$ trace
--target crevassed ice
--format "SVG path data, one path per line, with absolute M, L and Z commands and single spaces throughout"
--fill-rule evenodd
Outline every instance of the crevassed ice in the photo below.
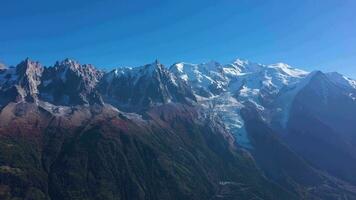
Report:
M 190 84 L 195 89 L 204 88 L 209 92 L 209 86 L 214 84 L 215 88 L 222 88 L 222 93 L 217 95 L 212 92 L 210 97 L 206 98 L 197 95 L 198 101 L 208 104 L 210 109 L 222 118 L 226 127 L 235 137 L 238 144 L 243 147 L 248 148 L 252 148 L 242 119 L 240 113 L 242 107 L 245 101 L 251 102 L 258 109 L 262 112 L 266 110 L 260 102 L 261 90 L 267 91 L 275 96 L 285 86 L 296 83 L 308 75 L 308 72 L 293 68 L 286 64 L 280 63 L 269 65 L 264 65 L 247 61 L 247 60 L 236 59 L 231 63 L 226 65 L 222 65 L 216 62 L 212 62 L 200 64 L 178 63 L 172 66 L 170 70 Z M 278 112 L 283 113 L 282 117 L 288 118 L 285 114 L 288 110 L 289 105 L 282 105 L 282 107 L 278 108 Z

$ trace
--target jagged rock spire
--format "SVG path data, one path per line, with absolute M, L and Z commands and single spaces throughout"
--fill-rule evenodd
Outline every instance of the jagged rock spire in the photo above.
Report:
M 26 59 L 16 66 L 16 69 L 18 77 L 18 90 L 20 97 L 20 99 L 24 100 L 25 99 L 29 101 L 37 101 L 38 99 L 38 92 L 39 94 L 38 87 L 41 82 L 41 77 L 44 69 L 39 62 L 36 62 L 29 59 L 31 58 L 26 58 Z

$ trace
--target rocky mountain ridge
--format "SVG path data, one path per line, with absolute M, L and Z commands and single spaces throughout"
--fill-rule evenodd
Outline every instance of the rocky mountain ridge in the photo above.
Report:
M 229 64 L 213 62 L 199 64 L 177 63 L 168 68 L 157 62 L 133 68 L 120 68 L 107 72 L 101 71 L 91 65 L 83 65 L 67 58 L 50 67 L 46 67 L 27 58 L 16 67 L 0 68 L 0 198 L 7 199 L 17 198 L 26 199 L 264 199 L 356 199 L 356 182 L 353 170 L 356 166 L 356 141 L 355 130 L 356 96 L 355 81 L 337 73 L 306 72 L 282 63 L 265 65 L 238 59 Z

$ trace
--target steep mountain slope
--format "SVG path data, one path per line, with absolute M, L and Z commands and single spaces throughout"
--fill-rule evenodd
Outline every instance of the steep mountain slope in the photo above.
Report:
M 342 197 L 354 183 L 353 179 L 354 157 L 355 139 L 353 123 L 356 104 L 353 97 L 355 90 L 355 81 L 336 73 L 329 73 L 323 76 L 323 81 L 315 81 L 323 73 L 319 72 L 309 73 L 301 70 L 295 69 L 285 64 L 263 65 L 240 60 L 236 60 L 233 64 L 209 66 L 179 63 L 172 66 L 171 71 L 175 73 L 190 84 L 198 97 L 199 102 L 206 106 L 209 111 L 222 118 L 228 130 L 234 135 L 239 146 L 244 148 L 251 152 L 260 168 L 265 172 L 268 177 L 276 181 L 292 190 L 307 191 L 309 195 L 317 194 L 318 197 L 306 196 L 305 198 L 337 199 Z M 198 77 L 205 77 L 205 80 L 214 80 L 207 83 L 216 84 L 216 80 L 222 88 L 220 93 L 213 93 L 208 84 Z M 332 189 L 335 184 L 341 187 L 329 195 L 319 196 L 324 192 Z M 204 86 L 206 91 L 210 91 L 209 95 L 201 95 Z M 325 174 L 324 170 L 337 178 L 330 178 L 330 174 Z M 323 105 L 319 104 L 325 101 L 329 103 Z M 215 75 L 219 79 L 214 79 L 211 74 Z M 309 115 L 312 115 L 315 120 L 311 119 Z M 299 101 L 306 105 L 299 105 Z M 248 113 L 255 113 L 250 117 Z M 347 198 L 356 198 L 352 195 Z M 193 67 L 194 73 L 189 69 Z M 202 67 L 206 70 L 198 70 Z M 304 94 L 309 90 L 308 95 Z M 294 110 L 298 108 L 299 112 Z M 316 128 L 320 126 L 324 128 Z
M 343 75 L 336 72 L 332 72 L 330 73 L 326 73 L 326 75 L 330 81 L 331 81 L 335 84 L 340 86 L 344 86 L 347 89 L 356 89 L 356 81 L 347 77 L 343 76 Z
M 301 195 L 300 199 L 356 199 L 355 188 L 352 184 L 331 177 L 320 168 L 316 168 L 309 164 L 308 160 L 304 160 L 303 156 L 293 151 L 294 149 L 292 148 L 276 134 L 274 130 L 266 124 L 254 107 L 251 103 L 242 109 L 242 116 L 245 122 L 253 148 L 251 152 L 258 165 L 264 172 L 268 178 L 275 181 L 284 187 L 286 190 L 293 191 Z M 306 146 L 300 142 L 298 147 L 302 149 Z M 334 160 L 330 159 L 330 161 L 336 161 Z
M 339 83 L 329 79 L 329 75 L 324 74 L 321 72 L 316 72 L 309 82 L 296 96 L 292 104 L 290 116 L 288 123 L 288 134 L 285 136 L 288 143 L 292 147 L 309 161 L 319 168 L 326 170 L 330 173 L 338 177 L 356 184 L 354 171 L 356 164 L 356 137 L 355 133 L 356 129 L 355 123 L 356 117 L 356 102 L 353 96 L 356 91 L 350 84 L 348 88 L 343 84 L 334 84 Z
M 222 183 L 241 185 L 235 188 L 234 193 L 245 200 L 255 197 L 266 199 L 293 199 L 293 195 L 281 189 L 261 176 L 249 158 L 234 150 L 232 138 L 212 119 L 206 118 L 199 120 L 195 108 L 179 105 L 168 105 L 157 107 L 147 112 L 148 121 L 141 119 L 137 116 L 129 115 L 115 111 L 110 107 L 103 107 L 98 110 L 93 110 L 88 107 L 82 107 L 69 116 L 61 117 L 56 117 L 48 112 L 38 108 L 34 103 L 24 103 L 10 104 L 2 110 L 0 116 L 2 123 L 0 133 L 1 148 L 0 155 L 0 171 L 1 191 L 5 191 L 8 198 L 16 197 L 27 199 L 179 199 L 207 199 L 231 194 L 220 194 L 218 189 Z
M 1 73 L 0 78 L 1 89 L 0 90 L 1 106 L 5 106 L 8 103 L 12 101 L 18 101 L 16 102 L 27 101 L 34 102 L 38 100 L 38 87 L 43 70 L 42 66 L 37 62 L 30 61 L 28 58 L 15 67 L 6 69 L 2 69 L 0 72 Z
M 356 175 L 353 170 L 356 166 L 356 140 L 354 123 L 356 107 L 356 81 L 336 73 L 306 72 L 281 63 L 270 65 L 264 65 L 238 59 L 229 64 L 214 62 L 200 64 L 176 63 L 168 69 L 157 61 L 153 63 L 134 68 L 121 68 L 108 72 L 97 70 L 93 65 L 82 65 L 68 58 L 50 67 L 43 67 L 38 63 L 27 59 L 15 67 L 0 68 L 0 199 L 223 199 L 356 199 Z

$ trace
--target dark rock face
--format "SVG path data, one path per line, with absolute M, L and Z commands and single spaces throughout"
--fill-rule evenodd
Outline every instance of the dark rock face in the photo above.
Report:
M 1 72 L 1 87 L 0 96 L 3 96 L 4 106 L 7 103 L 16 99 L 17 102 L 23 101 L 30 102 L 45 101 L 57 105 L 63 105 L 94 104 L 94 103 L 101 104 L 103 103 L 99 94 L 95 89 L 96 85 L 102 76 L 102 72 L 98 71 L 92 65 L 81 65 L 74 61 L 67 59 L 61 62 L 57 62 L 55 66 L 47 68 L 42 67 L 38 62 L 34 62 L 27 59 L 14 68 L 4 69 Z
M 99 94 L 95 89 L 96 86 L 102 77 L 103 73 L 97 70 L 91 65 L 83 65 L 71 60 L 67 59 L 61 62 L 57 62 L 53 67 L 47 68 L 44 72 L 42 82 L 39 88 L 42 100 L 58 105 L 66 105 L 89 104 L 95 104 L 93 103 L 101 104 L 103 103 Z
M 126 68 L 115 70 L 106 74 L 98 87 L 101 94 L 103 94 L 105 101 L 109 102 L 123 110 L 135 111 L 145 109 L 151 106 L 164 104 L 172 102 L 175 103 L 191 103 L 196 101 L 195 97 L 189 86 L 185 84 L 182 80 L 173 75 L 160 64 L 157 62 L 140 67 L 131 69 L 132 68 Z
M 29 61 L 31 60 L 27 59 L 21 63 L 16 67 L 16 71 L 19 77 L 18 78 L 18 90 L 20 94 L 22 99 L 26 99 L 27 101 L 34 102 L 39 97 L 37 97 L 39 92 L 37 88 L 41 81 L 41 77 L 43 72 L 43 67 L 37 62 Z
M 256 160 L 257 165 L 263 170 L 266 176 L 280 184 L 286 189 L 290 191 L 293 191 L 301 195 L 300 199 L 355 199 L 356 197 L 355 190 L 351 184 L 332 178 L 330 178 L 328 174 L 324 172 L 323 168 L 316 168 L 309 164 L 310 160 L 305 161 L 303 158 L 304 154 L 297 154 L 300 152 L 294 152 L 295 148 L 284 141 L 263 121 L 253 107 L 251 105 L 242 110 L 242 114 L 245 120 L 248 132 L 255 148 L 251 152 Z M 303 146 L 303 148 L 308 148 L 309 143 L 298 144 Z
M 356 184 L 356 175 L 354 170 L 356 167 L 356 137 L 355 133 L 356 129 L 356 104 L 351 94 L 356 93 L 355 89 L 341 87 L 329 80 L 325 74 L 320 72 L 315 74 L 308 84 L 302 89 L 296 97 L 292 106 L 290 118 L 288 124 L 288 133 L 286 136 L 286 140 L 290 146 L 318 168 L 324 169 L 333 175 Z
M 41 77 L 43 72 L 43 67 L 37 62 L 29 61 L 31 60 L 27 59 L 22 62 L 14 68 L 1 69 L 0 76 L 2 80 L 0 82 L 1 86 L 0 89 L 1 105 L 4 106 L 8 103 L 12 101 L 18 101 L 16 102 L 23 101 L 34 102 L 38 100 L 38 96 L 39 92 L 37 88 L 41 81 Z

